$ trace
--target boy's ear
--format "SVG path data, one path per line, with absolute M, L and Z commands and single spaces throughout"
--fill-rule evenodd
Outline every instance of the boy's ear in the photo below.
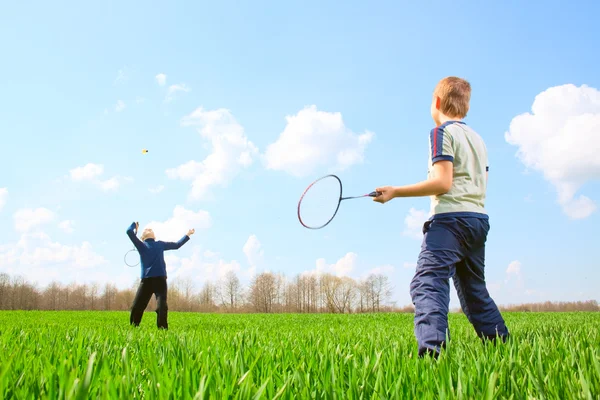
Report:
M 439 96 L 436 96 L 436 109 L 439 110 L 441 105 L 441 100 Z

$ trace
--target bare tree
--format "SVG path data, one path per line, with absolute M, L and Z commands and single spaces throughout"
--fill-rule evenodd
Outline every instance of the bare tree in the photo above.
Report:
M 370 276 L 373 283 L 371 287 L 372 299 L 372 306 L 374 312 L 381 312 L 381 306 L 386 304 L 389 299 L 391 298 L 392 292 L 391 286 L 389 282 L 389 278 L 383 274 L 379 274 L 373 275 Z
M 316 276 L 311 274 L 305 278 L 306 296 L 306 308 L 307 312 L 314 312 L 318 311 L 318 306 L 319 308 L 318 302 L 320 297 L 319 290 L 318 280 Z
M 191 278 L 187 277 L 182 281 L 180 282 L 180 286 L 182 301 L 181 309 L 185 311 L 191 311 L 192 309 L 193 296 L 194 286 L 195 286 Z
M 336 282 L 336 277 L 330 274 L 324 274 L 319 276 L 319 286 L 324 305 L 327 311 L 331 313 L 335 313 L 336 311 L 335 303 L 334 296 L 335 298 Z
M 96 303 L 98 296 L 98 290 L 99 288 L 97 283 L 93 283 L 90 287 L 89 295 L 90 301 L 90 309 L 95 311 L 96 307 Z
M 277 290 L 277 280 L 274 274 L 268 272 L 264 272 L 255 277 L 250 287 L 250 300 L 255 309 L 260 312 L 271 313 L 278 295 Z
M 168 287 L 168 300 L 169 308 L 173 310 L 183 310 L 185 306 L 185 299 L 184 294 L 182 289 L 183 285 L 180 279 L 174 278 L 170 283 Z M 148 305 L 154 310 L 157 306 L 154 296 L 152 305 Z
M 207 281 L 202 288 L 199 294 L 199 303 L 202 307 L 211 308 L 215 307 L 215 287 L 212 283 Z
M 336 282 L 338 283 L 336 288 L 335 295 L 335 301 L 337 309 L 340 313 L 351 312 L 353 303 L 356 297 L 356 282 L 352 278 L 348 277 L 342 277 Z
M 369 310 L 369 289 L 368 280 L 363 280 L 365 281 L 361 281 L 357 284 L 358 300 L 358 311 L 362 313 Z
M 115 293 L 113 309 L 115 310 L 124 311 L 130 310 L 137 290 L 133 286 L 126 289 L 120 290 L 117 289 Z
M 346 277 L 339 277 L 328 274 L 323 274 L 320 278 L 322 292 L 324 296 L 326 308 L 327 308 L 328 312 L 337 313 L 351 312 L 353 302 L 356 296 L 356 283 L 352 278 Z
M 225 299 L 227 300 L 227 306 L 232 310 L 236 309 L 241 299 L 242 295 L 242 287 L 239 279 L 233 270 L 229 270 L 225 276 L 222 285 L 222 289 L 224 292 Z
M 298 275 L 294 280 L 286 284 L 285 311 L 290 312 L 300 312 L 300 305 L 301 303 L 299 294 L 298 283 Z
M 60 303 L 61 287 L 59 283 L 55 282 L 51 282 L 43 292 L 44 304 L 44 308 L 51 310 L 56 310 L 60 309 Z
M 3 282 L 1 284 L 3 287 L 3 291 L 6 291 L 9 296 L 9 300 L 6 305 L 8 309 L 19 310 L 29 310 L 38 309 L 40 304 L 40 295 L 36 287 L 28 282 L 21 276 L 17 276 L 12 279 L 12 283 L 7 283 L 6 279 L 2 278 Z M 8 290 L 9 286 L 11 290 Z
M 13 286 L 12 295 L 12 309 L 18 310 L 19 309 L 24 309 L 25 297 L 26 293 L 25 292 L 25 279 L 21 276 L 17 276 L 13 278 L 12 288 Z
M 12 289 L 10 281 L 10 276 L 5 273 L 0 273 L 0 309 L 8 309 L 9 305 L 9 300 L 12 296 Z
M 69 287 L 70 296 L 67 308 L 73 310 L 82 310 L 86 309 L 86 297 L 87 285 L 77 285 L 76 283 L 72 283 Z
M 104 310 L 112 310 L 115 305 L 116 295 L 118 290 L 117 289 L 115 285 L 111 283 L 106 283 L 102 299 L 104 307 Z

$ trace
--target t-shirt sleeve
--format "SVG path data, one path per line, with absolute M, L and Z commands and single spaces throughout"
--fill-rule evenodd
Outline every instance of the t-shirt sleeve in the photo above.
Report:
M 452 138 L 449 132 L 448 132 L 443 128 L 437 127 L 432 129 L 430 133 L 430 139 L 431 153 L 432 165 L 439 161 L 454 161 L 454 150 L 452 144 Z
M 489 164 L 490 166 L 488 151 L 487 153 L 487 149 L 486 147 L 485 158 L 485 166 L 486 166 L 485 168 L 486 172 L 489 172 Z

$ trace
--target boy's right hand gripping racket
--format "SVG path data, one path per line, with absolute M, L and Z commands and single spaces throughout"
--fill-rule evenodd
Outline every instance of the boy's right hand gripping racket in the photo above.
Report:
M 342 197 L 342 184 L 340 179 L 335 175 L 327 175 L 318 179 L 309 185 L 302 195 L 298 204 L 298 219 L 303 226 L 309 229 L 319 229 L 324 227 L 330 223 L 336 215 L 342 200 L 353 199 L 367 197 L 376 197 L 382 194 L 375 191 L 365 195 L 346 197 Z

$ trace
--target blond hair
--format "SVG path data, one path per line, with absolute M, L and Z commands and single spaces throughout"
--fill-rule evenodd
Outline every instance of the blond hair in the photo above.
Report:
M 146 229 L 142 232 L 141 238 L 142 242 L 143 240 L 144 242 L 147 237 L 147 231 Z
M 471 92 L 471 87 L 469 82 L 461 78 L 455 77 L 446 77 L 439 81 L 434 91 L 434 95 L 440 98 L 439 110 L 444 114 L 452 118 L 463 118 L 468 114 Z

